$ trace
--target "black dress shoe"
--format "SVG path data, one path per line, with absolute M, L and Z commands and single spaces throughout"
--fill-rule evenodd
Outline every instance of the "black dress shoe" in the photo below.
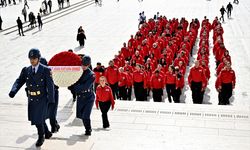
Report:
M 90 130 L 86 130 L 85 133 L 86 136 L 90 136 L 92 131 L 91 128 Z
M 39 137 L 36 143 L 36 147 L 40 147 L 44 142 L 44 137 Z
M 58 132 L 60 128 L 60 125 L 56 124 L 53 128 L 52 126 L 51 132 L 54 133 Z
M 111 127 L 109 125 L 107 126 L 103 126 L 104 129 Z
M 50 139 L 52 137 L 52 133 L 50 132 L 49 132 L 45 134 L 45 139 Z

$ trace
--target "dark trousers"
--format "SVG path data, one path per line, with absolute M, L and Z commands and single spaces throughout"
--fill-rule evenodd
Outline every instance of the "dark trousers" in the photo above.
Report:
M 24 27 L 18 27 L 18 31 L 20 36 L 23 35 L 24 37 L 23 28 Z
M 191 84 L 192 95 L 193 103 L 196 104 L 202 104 L 203 100 L 203 97 L 201 89 L 202 89 L 202 82 L 196 82 L 192 81 Z
M 95 83 L 94 86 L 94 91 L 96 94 L 96 89 L 99 84 L 100 83 Z
M 181 93 L 182 93 L 181 88 L 177 88 L 176 90 L 175 88 L 175 94 L 174 99 L 173 99 L 175 103 L 180 103 L 180 99 Z
M 112 90 L 112 92 L 114 99 L 119 99 L 118 88 L 118 82 L 114 84 L 110 84 L 110 86 Z
M 143 84 L 145 83 L 142 82 L 134 82 L 134 94 L 135 92 L 136 101 L 144 101 L 144 88 Z
M 0 30 L 2 30 L 2 22 L 0 22 Z
M 119 98 L 122 100 L 126 100 L 127 99 L 126 94 L 126 90 L 125 86 L 123 86 L 119 87 L 121 86 L 118 87 L 119 91 Z
M 222 83 L 222 88 L 220 94 L 219 105 L 226 105 L 230 104 L 229 100 L 232 95 L 232 83 Z
M 27 16 L 27 14 L 23 14 L 24 18 L 25 23 L 26 22 Z
M 49 6 L 49 10 L 51 14 L 51 10 L 52 6 Z
M 55 98 L 55 103 L 50 103 L 48 107 L 49 116 L 51 128 L 52 128 L 51 130 L 55 129 L 58 125 L 58 123 L 56 119 L 58 106 L 59 94 L 59 92 L 57 88 L 55 91 L 55 96 L 54 94 Z
M 153 94 L 153 98 L 154 102 L 162 102 L 162 99 L 163 89 L 154 89 L 152 90 Z
M 79 44 L 80 46 L 84 46 L 85 45 L 85 41 L 83 40 L 79 40 Z
M 174 99 L 174 96 L 175 96 L 175 84 L 166 84 L 166 91 L 167 91 L 168 100 L 171 103 L 172 102 L 172 98 Z M 171 97 L 173 97 L 171 98 Z
M 43 25 L 43 23 L 42 22 L 38 22 L 38 26 L 39 30 L 41 30 Z
M 48 127 L 47 127 L 46 123 L 42 124 L 37 124 L 36 126 L 39 138 L 44 137 L 45 134 L 48 133 L 49 133 Z
M 219 18 L 221 21 L 221 18 L 224 23 L 224 14 L 221 14 L 221 17 Z
M 125 91 L 126 89 L 126 98 L 127 100 L 131 100 L 132 88 L 133 87 L 126 87 Z
M 99 106 L 102 113 L 102 117 L 103 127 L 106 128 L 110 126 L 107 113 L 108 113 L 109 110 L 111 105 L 111 101 L 107 101 L 109 102 L 99 102 Z
M 228 10 L 227 15 L 229 19 L 231 16 L 231 10 Z

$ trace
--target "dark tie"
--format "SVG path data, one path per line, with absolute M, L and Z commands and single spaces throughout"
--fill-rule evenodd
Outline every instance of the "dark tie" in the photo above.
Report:
M 33 68 L 32 71 L 33 75 L 35 75 L 35 68 Z

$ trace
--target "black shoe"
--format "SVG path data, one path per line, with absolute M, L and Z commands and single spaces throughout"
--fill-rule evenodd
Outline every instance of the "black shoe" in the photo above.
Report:
M 53 128 L 52 126 L 51 132 L 54 133 L 58 132 L 60 128 L 60 125 L 56 124 Z
M 44 137 L 39 137 L 36 143 L 36 147 L 40 147 L 44 142 Z
M 104 129 L 111 127 L 108 125 L 107 126 L 103 126 Z
M 86 130 L 85 133 L 86 136 L 90 136 L 92 131 L 91 128 L 90 130 Z
M 45 139 L 50 139 L 51 138 L 53 134 L 50 132 L 49 132 L 45 134 Z

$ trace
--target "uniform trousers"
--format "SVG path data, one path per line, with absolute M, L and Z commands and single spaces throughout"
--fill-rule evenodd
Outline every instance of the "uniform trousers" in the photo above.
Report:
M 106 128 L 110 126 L 107 113 L 108 113 L 109 110 L 111 105 L 111 101 L 104 102 L 100 102 L 99 100 L 99 106 L 102 113 L 102 116 L 103 128 Z

